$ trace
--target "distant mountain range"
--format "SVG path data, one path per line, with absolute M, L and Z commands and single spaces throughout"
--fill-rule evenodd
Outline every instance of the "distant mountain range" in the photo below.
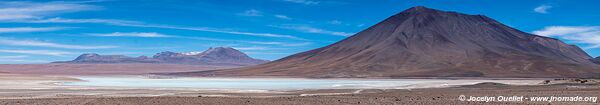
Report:
M 83 54 L 71 61 L 66 61 L 52 62 L 55 63 L 83 63 L 87 64 L 108 63 L 144 63 L 179 64 L 202 65 L 210 65 L 233 66 L 242 66 L 255 65 L 264 63 L 269 62 L 268 60 L 254 59 L 243 53 L 233 48 L 227 47 L 218 47 L 214 48 L 210 48 L 207 50 L 202 52 L 198 52 L 178 53 L 166 51 L 155 54 L 152 58 L 146 56 L 132 57 L 121 55 L 101 55 L 93 53 Z
M 296 54 L 268 63 L 255 66 L 232 69 L 193 72 L 173 73 L 175 75 L 198 76 L 278 76 L 323 77 L 428 77 L 556 77 L 600 77 L 600 66 L 592 62 L 591 57 L 577 46 L 566 44 L 559 40 L 547 37 L 529 34 L 507 26 L 491 18 L 481 15 L 471 15 L 454 12 L 442 11 L 419 6 L 406 10 L 390 17 L 371 27 L 343 40 L 324 47 Z

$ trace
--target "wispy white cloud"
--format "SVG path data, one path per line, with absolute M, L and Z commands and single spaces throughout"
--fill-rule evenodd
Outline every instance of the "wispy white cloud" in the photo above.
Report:
M 240 16 L 255 17 L 259 17 L 272 15 L 274 17 L 280 19 L 289 20 L 293 19 L 290 17 L 285 15 L 279 14 L 275 14 L 265 13 L 261 11 L 255 9 L 252 9 L 239 13 L 236 14 Z
M 37 18 L 36 16 L 28 15 L 11 14 L 0 14 L 0 19 L 1 21 L 14 20 L 19 20 L 26 19 Z
M 301 38 L 290 35 L 279 34 L 265 33 L 244 32 L 240 31 L 228 30 L 220 29 L 205 27 L 191 27 L 173 26 L 165 25 L 145 24 L 120 24 L 120 26 L 124 26 L 141 27 L 161 28 L 170 29 L 189 30 L 196 31 L 210 32 L 221 33 L 231 34 L 240 35 L 259 36 L 264 37 L 270 37 L 283 38 L 287 38 L 299 40 L 306 40 Z
M 261 51 L 257 51 L 255 52 L 245 52 L 243 53 L 250 54 L 265 54 L 274 55 L 272 54 L 281 55 L 289 55 L 294 53 L 290 53 L 276 52 L 267 52 Z
M 90 10 L 94 10 L 101 9 L 100 7 L 96 6 L 83 4 L 64 2 L 38 2 L 18 1 L 10 1 L 6 2 L 0 2 L 0 20 L 6 21 L 15 20 L 31 19 L 44 17 L 49 15 L 53 15 L 63 13 L 82 11 Z
M 47 42 L 31 40 L 16 40 L 12 39 L 0 38 L 0 45 L 4 45 L 21 46 L 25 46 L 44 47 L 58 48 L 73 49 L 100 49 L 115 48 L 119 46 L 91 46 L 73 45 L 63 44 Z
M 280 50 L 278 51 L 285 50 L 289 50 L 289 48 L 276 47 L 270 46 L 249 46 L 241 45 L 243 46 L 234 45 L 231 47 L 238 50 L 247 51 L 271 51 Z
M 560 38 L 571 42 L 587 44 L 590 45 L 583 48 L 585 49 L 596 48 L 600 48 L 600 26 L 548 26 L 543 29 L 539 30 L 533 31 L 533 33 L 538 35 L 545 36 Z
M 291 43 L 279 44 L 282 46 L 304 46 L 314 44 L 310 42 L 303 42 L 301 43 Z
M 96 36 L 111 37 L 174 37 L 176 36 L 162 34 L 154 32 L 116 32 L 112 33 L 104 33 L 106 34 L 92 33 L 88 35 Z
M 152 32 L 133 32 L 125 33 L 119 32 L 116 32 L 112 33 L 103 33 L 105 34 L 99 33 L 91 33 L 88 35 L 97 36 L 112 37 L 110 36 L 119 37 L 145 37 L 166 38 L 180 38 L 184 39 L 203 40 L 212 41 L 231 42 L 235 42 L 253 44 L 269 45 L 286 46 L 303 46 L 313 44 L 310 42 L 290 43 L 282 42 L 276 42 L 272 41 L 268 42 L 259 41 L 241 40 L 231 40 L 227 39 L 209 38 L 205 37 L 189 36 L 169 35 L 160 33 Z
M 52 1 L 55 3 L 78 3 L 76 4 L 85 3 L 92 3 L 105 2 L 114 1 L 118 1 L 116 0 L 79 0 L 77 1 Z
M 260 11 L 253 9 L 249 9 L 251 10 L 247 10 L 241 13 L 238 13 L 238 15 L 243 16 L 263 16 L 263 13 Z
M 321 3 L 317 1 L 305 0 L 282 0 L 284 1 L 292 3 L 295 3 L 309 5 L 315 5 Z
M 342 22 L 338 20 L 333 20 L 326 23 L 337 25 L 342 24 Z
M 541 5 L 533 9 L 533 11 L 538 13 L 547 14 L 548 13 L 548 9 L 552 8 L 552 6 L 548 5 L 547 5 L 543 4 L 545 5 Z
M 272 45 L 285 46 L 303 46 L 312 44 L 311 42 L 307 42 L 295 43 L 291 43 L 275 42 L 266 42 L 250 41 L 241 41 L 239 42 L 244 42 L 254 44 Z
M 358 27 L 362 27 L 366 25 L 364 24 L 360 24 L 356 25 Z
M 348 22 L 344 22 L 339 20 L 333 20 L 325 22 L 328 24 L 335 25 L 352 26 L 361 27 L 365 26 L 365 24 L 356 24 Z
M 50 17 L 56 15 L 65 13 L 85 11 L 103 9 L 99 6 L 84 4 L 86 3 L 103 2 L 108 0 L 89 0 L 87 1 L 64 1 L 42 2 L 16 1 L 0 2 L 0 22 L 13 22 L 36 23 L 93 23 L 116 24 L 135 24 L 138 22 L 132 21 L 121 20 L 109 19 L 69 19 L 57 17 Z
M 178 36 L 173 37 L 176 38 L 184 38 L 188 39 L 205 40 L 214 41 L 231 42 L 236 42 L 252 44 L 269 45 L 286 46 L 304 46 L 309 45 L 314 43 L 309 42 L 291 43 L 282 42 L 278 42 L 270 41 L 271 42 L 258 41 L 240 40 L 234 40 L 220 39 L 212 38 L 198 37 L 194 37 Z
M 31 32 L 38 32 L 53 31 L 67 29 L 66 27 L 11 27 L 9 28 L 0 28 L 0 33 L 14 33 Z
M 93 10 L 101 7 L 90 5 L 82 4 L 78 4 L 74 2 L 47 2 L 43 3 L 29 2 L 0 2 L 0 19 L 4 18 L 11 21 L 0 21 L 1 22 L 12 22 L 35 23 L 88 23 L 103 24 L 119 26 L 138 27 L 146 27 L 157 28 L 172 29 L 187 30 L 209 32 L 221 33 L 239 35 L 259 36 L 264 37 L 287 38 L 299 40 L 306 40 L 301 38 L 290 35 L 267 33 L 247 32 L 231 30 L 215 28 L 205 27 L 195 27 L 175 26 L 171 25 L 149 24 L 142 22 L 125 20 L 111 19 L 73 19 L 56 17 L 54 18 L 46 18 L 47 14 L 56 14 L 60 13 L 81 11 L 88 10 Z M 262 16 L 262 12 L 252 9 L 244 12 L 242 15 L 251 16 Z M 14 6 L 11 4 L 15 4 Z M 57 8 L 50 8 L 55 7 Z
M 12 59 L 25 58 L 30 57 L 26 55 L 17 55 L 15 56 L 0 56 L 0 59 Z
M 124 20 L 108 19 L 76 19 L 56 18 L 50 18 L 52 19 L 35 20 L 21 21 L 19 22 L 38 23 L 92 23 L 103 24 L 119 26 L 136 27 L 158 28 L 169 29 L 187 30 L 208 32 L 221 33 L 229 34 L 242 35 L 257 36 L 266 37 L 287 38 L 299 40 L 306 40 L 301 38 L 290 35 L 278 34 L 266 33 L 246 32 L 231 30 L 222 29 L 206 27 L 190 27 L 178 26 L 168 25 L 152 24 L 148 24 L 143 22 L 135 21 Z
M 241 50 L 267 50 L 268 48 L 267 47 L 259 46 L 253 46 L 249 47 L 233 47 L 234 49 Z
M 230 30 L 206 27 L 193 27 L 175 26 L 169 25 L 151 24 L 147 24 L 143 22 L 125 20 L 111 19 L 73 19 L 56 17 L 52 18 L 45 18 L 49 15 L 53 15 L 61 13 L 74 12 L 80 11 L 100 9 L 101 7 L 97 6 L 84 4 L 79 3 L 87 3 L 85 2 L 0 2 L 0 20 L 5 20 L 0 22 L 12 22 L 35 23 L 91 23 L 113 25 L 119 26 L 140 27 L 147 27 L 158 28 L 175 29 L 186 30 L 199 31 L 221 33 L 240 35 L 260 36 L 265 37 L 292 38 L 290 39 L 305 40 L 304 39 L 289 35 L 266 33 L 247 32 Z M 240 15 L 249 16 L 262 16 L 262 12 L 252 9 L 244 12 Z M 91 2 L 98 2 L 96 1 L 88 1 Z
M 273 27 L 285 29 L 289 29 L 298 31 L 308 33 L 314 33 L 330 35 L 343 36 L 350 36 L 354 34 L 354 33 L 345 32 L 333 31 L 317 28 L 306 25 L 292 25 L 286 24 L 288 25 L 270 25 Z
M 143 24 L 143 22 L 133 21 L 126 20 L 110 19 L 72 19 L 56 17 L 54 18 L 42 19 L 28 20 L 20 21 L 16 21 L 16 22 L 35 23 L 93 23 L 104 24 L 113 25 L 132 24 Z
M 191 27 L 179 26 L 167 25 L 153 24 L 149 24 L 142 22 L 125 20 L 107 19 L 75 19 L 55 18 L 50 18 L 52 19 L 35 20 L 21 21 L 19 22 L 36 23 L 92 23 L 103 24 L 119 26 L 136 27 L 156 28 L 169 29 L 187 30 L 208 32 L 221 33 L 239 35 L 243 35 L 256 36 L 265 37 L 286 38 L 300 40 L 306 40 L 306 39 L 301 38 L 290 35 L 279 34 L 265 33 L 247 32 L 231 30 L 222 29 L 206 27 Z
M 64 56 L 69 54 L 73 54 L 70 52 L 61 51 L 49 50 L 0 50 L 0 52 L 9 53 L 27 54 L 39 55 L 43 55 L 58 56 Z
M 288 20 L 290 20 L 293 19 L 285 15 L 274 15 L 274 17 L 281 19 Z
M 600 28 L 600 26 L 548 26 L 543 29 L 534 31 L 533 32 L 534 34 L 544 36 L 555 36 L 570 35 L 589 32 L 598 31 Z

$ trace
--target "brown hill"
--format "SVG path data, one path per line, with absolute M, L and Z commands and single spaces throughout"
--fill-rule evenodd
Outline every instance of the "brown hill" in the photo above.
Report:
M 101 55 L 93 53 L 85 54 L 81 55 L 75 59 L 70 61 L 64 61 L 52 62 L 55 63 L 63 63 L 86 64 L 112 64 L 135 63 L 145 63 L 168 64 L 178 64 L 201 65 L 224 66 L 242 66 L 255 65 L 265 63 L 270 61 L 265 60 L 257 59 L 252 58 L 240 51 L 230 47 L 216 47 L 214 48 L 209 48 L 208 50 L 201 52 L 176 53 L 167 51 L 158 53 L 150 58 L 146 56 L 135 57 L 131 57 L 122 55 Z
M 597 65 L 590 61 L 591 57 L 586 53 L 576 46 L 566 44 L 556 39 L 529 34 L 507 26 L 483 15 L 470 15 L 459 13 L 436 10 L 418 6 L 409 9 L 390 17 L 379 23 L 350 37 L 328 46 L 292 55 L 266 64 L 236 69 L 180 73 L 174 73 L 178 75 L 199 76 L 290 76 L 313 77 L 600 77 L 600 70 Z

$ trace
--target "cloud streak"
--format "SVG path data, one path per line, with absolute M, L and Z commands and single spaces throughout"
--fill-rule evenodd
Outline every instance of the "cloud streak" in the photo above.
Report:
M 239 35 L 257 36 L 262 37 L 263 37 L 286 38 L 298 40 L 307 40 L 305 39 L 289 35 L 280 34 L 264 33 L 248 32 L 229 30 L 215 28 L 205 27 L 189 27 L 179 26 L 167 25 L 153 24 L 149 24 L 142 22 L 125 20 L 107 19 L 74 19 L 56 18 L 52 18 L 50 19 L 38 20 L 22 21 L 20 22 L 37 23 L 92 23 L 103 24 L 119 26 L 135 27 L 156 28 L 169 29 L 186 30 L 197 31 L 208 32 L 221 33 Z
M 26 55 L 18 55 L 16 56 L 0 56 L 0 59 L 12 59 L 25 58 L 30 57 Z
M 43 55 L 58 56 L 62 56 L 70 54 L 71 54 L 73 53 L 63 51 L 47 50 L 0 50 L 0 52 L 9 53 L 27 54 L 39 55 Z
M 172 38 L 183 38 L 187 39 L 204 40 L 214 41 L 231 42 L 235 42 L 246 43 L 253 44 L 270 45 L 287 46 L 303 46 L 313 44 L 310 42 L 292 43 L 276 42 L 269 42 L 257 41 L 239 40 L 235 40 L 219 39 L 213 38 L 199 37 L 195 37 L 179 36 L 175 36 Z
M 216 28 L 204 27 L 193 27 L 179 26 L 169 25 L 153 24 L 149 24 L 142 22 L 125 20 L 111 19 L 73 19 L 56 17 L 52 18 L 47 18 L 47 16 L 63 13 L 76 12 L 81 11 L 94 10 L 101 9 L 101 7 L 92 5 L 82 4 L 78 2 L 0 2 L 0 22 L 11 22 L 34 23 L 86 23 L 103 24 L 119 26 L 138 27 L 146 27 L 155 28 L 172 29 L 187 30 L 209 32 L 230 34 L 239 35 L 258 36 L 263 37 L 286 38 L 298 40 L 306 40 L 301 38 L 290 35 L 267 33 L 249 32 L 230 30 Z M 244 12 L 240 15 L 249 16 L 263 16 L 262 12 L 252 9 Z
M 143 24 L 142 22 L 125 20 L 111 19 L 72 19 L 56 17 L 55 18 L 41 19 L 31 20 L 17 21 L 15 22 L 33 23 L 89 23 L 104 24 L 113 25 L 132 24 Z
M 337 25 L 342 24 L 342 22 L 338 20 L 333 20 L 326 23 Z
M 290 43 L 276 42 L 266 42 L 250 41 L 239 41 L 242 42 L 254 44 L 272 45 L 287 46 L 303 46 L 313 44 L 310 42 L 294 43 Z
M 281 19 L 288 20 L 290 20 L 293 19 L 285 15 L 274 15 L 274 17 Z
M 83 4 L 63 2 L 34 2 L 14 1 L 10 1 L 8 2 L 0 2 L 0 20 L 6 21 L 17 20 L 40 18 L 50 15 L 73 12 L 102 9 L 100 7 L 96 6 Z
M 589 45 L 583 48 L 585 49 L 600 48 L 600 26 L 549 26 L 539 30 L 533 31 L 534 35 L 535 34 L 543 36 L 554 37 L 563 39 L 577 43 L 581 43 Z
M 176 36 L 162 34 L 154 32 L 113 32 L 115 33 L 99 34 L 96 33 L 88 34 L 93 36 L 110 37 L 152 37 L 156 38 L 165 37 L 174 37 Z
M 315 5 L 321 3 L 317 1 L 305 0 L 282 0 L 286 2 L 301 4 L 308 5 Z
M 263 13 L 260 11 L 253 9 L 249 9 L 251 10 L 247 10 L 241 13 L 238 13 L 238 15 L 243 16 L 247 16 L 254 17 L 263 16 Z
M 101 49 L 116 48 L 119 46 L 91 46 L 73 45 L 63 44 L 47 42 L 38 41 L 30 40 L 17 40 L 2 38 L 0 38 L 0 45 L 5 45 L 20 46 L 24 46 L 43 47 L 59 48 L 70 49 Z
M 244 32 L 240 31 L 226 30 L 213 28 L 205 27 L 189 27 L 175 26 L 165 25 L 147 24 L 118 24 L 116 25 L 122 26 L 141 27 L 159 28 L 170 29 L 188 30 L 195 31 L 201 31 L 206 32 L 223 33 L 228 34 L 243 35 L 254 36 L 267 37 L 282 38 L 286 38 L 298 40 L 307 40 L 302 38 L 301 38 L 290 35 L 279 34 L 265 33 Z
M 291 25 L 287 24 L 289 25 L 272 25 L 270 26 L 278 28 L 294 30 L 306 33 L 312 33 L 323 34 L 330 35 L 341 36 L 345 36 L 345 37 L 353 35 L 354 33 L 345 32 L 333 31 L 317 28 L 305 25 Z
M 548 9 L 552 8 L 552 6 L 548 5 L 541 5 L 533 9 L 533 11 L 539 13 L 543 14 L 547 14 L 548 13 Z
M 250 47 L 233 47 L 234 49 L 241 50 L 267 50 L 268 48 L 267 47 L 257 46 L 254 46 Z
M 303 46 L 313 44 L 310 42 L 293 43 L 275 42 L 266 42 L 258 41 L 238 40 L 230 40 L 224 39 L 210 38 L 204 37 L 188 36 L 184 36 L 170 35 L 153 32 L 115 32 L 111 33 L 89 33 L 88 35 L 94 36 L 107 37 L 141 37 L 162 38 L 180 38 L 184 39 L 203 40 L 213 41 L 230 42 L 236 42 L 254 44 L 268 45 L 289 46 Z
M 0 28 L 0 33 L 16 33 L 33 32 L 40 32 L 53 31 L 67 29 L 64 27 L 11 27 L 9 28 Z

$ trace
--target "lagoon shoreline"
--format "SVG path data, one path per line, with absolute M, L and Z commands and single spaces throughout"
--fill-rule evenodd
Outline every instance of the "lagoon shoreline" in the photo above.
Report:
M 0 105 L 4 104 L 11 105 L 29 105 L 36 104 L 53 105 L 78 104 L 105 105 L 103 104 L 137 105 L 141 104 L 148 105 L 181 104 L 181 105 L 194 104 L 225 104 L 230 105 L 243 104 L 284 105 L 317 104 L 339 105 L 356 104 L 466 104 L 549 104 L 547 102 L 466 102 L 458 100 L 459 95 L 476 96 L 495 96 L 497 95 L 508 96 L 593 96 L 597 97 L 600 92 L 600 85 L 596 84 L 541 84 L 543 79 L 520 79 L 516 78 L 502 79 L 498 79 L 490 78 L 488 82 L 466 85 L 443 87 L 430 87 L 395 89 L 315 89 L 269 90 L 237 89 L 210 89 L 176 88 L 131 88 L 104 86 L 67 86 L 59 84 L 65 82 L 86 82 L 86 79 L 76 78 L 79 76 L 51 75 L 11 74 L 1 74 L 0 87 Z M 528 85 L 514 85 L 499 83 L 492 83 L 495 81 L 530 81 Z M 550 104 L 596 104 L 598 103 L 578 102 L 553 102 Z M 337 80 L 368 80 L 366 79 L 350 79 L 342 78 Z M 124 77 L 122 76 L 110 76 L 94 75 L 98 77 Z M 468 80 L 464 78 L 462 79 L 446 79 L 455 81 Z M 304 80 L 308 78 L 286 78 L 291 79 Z M 242 78 L 220 78 L 223 79 L 244 79 Z M 382 79 L 385 80 L 395 80 L 393 79 Z M 270 78 L 273 79 L 282 79 L 280 78 Z M 143 75 L 137 75 L 143 77 Z

